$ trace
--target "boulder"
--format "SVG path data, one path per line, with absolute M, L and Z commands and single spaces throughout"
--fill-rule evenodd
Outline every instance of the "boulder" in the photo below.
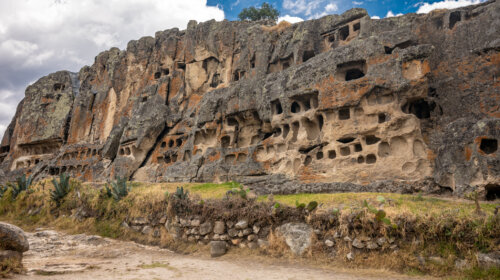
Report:
M 365 246 L 362 241 L 361 241 L 357 238 L 356 237 L 352 243 L 352 246 L 356 248 L 361 249 L 365 247 Z
M 313 229 L 308 225 L 304 223 L 287 223 L 277 228 L 276 232 L 278 236 L 281 236 L 294 254 L 300 256 L 310 247 L 312 243 L 312 239 Z
M 214 225 L 213 231 L 215 232 L 213 233 L 220 234 L 224 234 L 225 230 L 225 223 L 222 221 L 216 221 Z
M 217 257 L 221 256 L 225 254 L 227 250 L 227 247 L 226 242 L 222 241 L 211 241 L 210 244 L 210 251 L 211 257 Z
M 21 253 L 29 250 L 29 244 L 26 235 L 23 230 L 16 226 L 6 223 L 0 222 L 0 249 L 16 251 Z
M 200 225 L 199 229 L 199 233 L 200 235 L 204 235 L 208 234 L 212 232 L 212 223 L 208 221 Z

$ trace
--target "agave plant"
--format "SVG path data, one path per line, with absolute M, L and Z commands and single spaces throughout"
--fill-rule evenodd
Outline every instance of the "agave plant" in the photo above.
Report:
M 70 189 L 70 176 L 64 173 L 63 172 L 60 176 L 59 182 L 54 178 L 52 181 L 54 188 L 55 189 L 50 191 L 50 196 L 52 200 L 56 202 L 57 206 L 59 207 L 61 203 L 63 198 L 69 193 Z
M 24 176 L 19 177 L 16 179 L 16 183 L 15 185 L 11 184 L 9 184 L 12 188 L 13 189 L 12 194 L 12 198 L 15 199 L 16 199 L 19 194 L 24 191 L 30 192 L 29 187 L 31 186 L 32 182 L 32 176 L 29 176 L 27 179 L 25 174 L 22 175 Z
M 129 184 L 126 177 L 121 177 L 117 176 L 114 181 L 113 181 L 106 185 L 106 191 L 108 196 L 113 198 L 117 201 L 121 200 L 122 198 L 127 196 L 131 188 Z
M 1 199 L 6 191 L 7 191 L 8 187 L 6 186 L 0 186 L 0 199 Z
M 174 197 L 175 197 L 182 200 L 188 199 L 189 193 L 189 191 L 187 190 L 183 190 L 185 189 L 181 186 L 182 187 L 177 187 L 176 191 L 174 195 Z

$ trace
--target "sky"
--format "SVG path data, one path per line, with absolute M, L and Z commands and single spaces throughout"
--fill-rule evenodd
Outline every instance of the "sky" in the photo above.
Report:
M 0 139 L 15 113 L 17 105 L 24 96 L 25 88 L 40 78 L 56 71 L 63 70 L 78 72 L 83 66 L 92 64 L 96 55 L 114 46 L 125 50 L 128 41 L 138 39 L 143 36 L 154 36 L 155 32 L 175 27 L 185 29 L 189 20 L 194 19 L 200 22 L 215 19 L 219 21 L 224 19 L 237 20 L 237 15 L 244 7 L 255 6 L 260 7 L 263 1 L 241 0 L 233 1 L 219 0 L 53 0 L 0 0 Z M 312 0 L 268 0 L 280 13 L 280 20 L 286 20 L 293 23 L 304 20 L 317 18 L 329 14 L 338 14 L 354 7 L 365 8 L 372 18 L 384 18 L 409 13 L 426 13 L 434 9 L 453 8 L 483 2 L 484 0 Z

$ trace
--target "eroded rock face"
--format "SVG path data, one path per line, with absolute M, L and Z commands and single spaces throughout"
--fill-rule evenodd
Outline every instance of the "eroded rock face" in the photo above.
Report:
M 4 136 L 0 149 L 1 168 L 5 174 L 0 180 L 9 180 L 22 173 L 33 173 L 37 179 L 65 172 L 88 181 L 97 181 L 120 175 L 143 181 L 224 181 L 235 180 L 248 184 L 259 193 L 358 191 L 434 192 L 445 186 L 459 194 L 479 186 L 489 195 L 498 193 L 500 172 L 498 145 L 500 126 L 499 84 L 500 44 L 498 37 L 500 5 L 497 0 L 454 10 L 440 10 L 424 15 L 409 14 L 404 16 L 372 21 L 364 9 L 352 9 L 341 15 L 332 15 L 279 29 L 266 22 L 190 22 L 186 30 L 171 29 L 129 43 L 126 50 L 112 49 L 98 55 L 93 65 L 82 68 L 79 73 L 59 72 L 40 79 L 26 90 L 26 95 Z

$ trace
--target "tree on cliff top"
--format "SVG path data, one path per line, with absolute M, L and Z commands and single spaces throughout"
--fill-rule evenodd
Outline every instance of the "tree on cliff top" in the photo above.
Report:
M 261 8 L 257 8 L 253 7 L 245 8 L 239 13 L 238 18 L 241 20 L 248 20 L 252 21 L 265 20 L 272 20 L 277 21 L 280 12 L 271 5 L 265 2 L 261 5 Z

